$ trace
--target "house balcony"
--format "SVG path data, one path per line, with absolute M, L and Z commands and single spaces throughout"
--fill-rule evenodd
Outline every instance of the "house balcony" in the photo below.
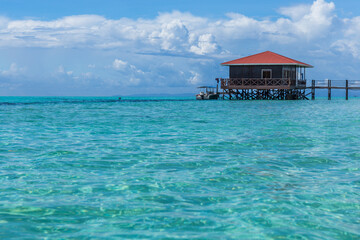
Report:
M 293 80 L 289 78 L 229 78 L 223 79 L 225 78 L 221 78 L 216 80 L 221 82 L 221 89 L 260 89 L 264 90 L 273 89 L 306 89 L 306 80 Z

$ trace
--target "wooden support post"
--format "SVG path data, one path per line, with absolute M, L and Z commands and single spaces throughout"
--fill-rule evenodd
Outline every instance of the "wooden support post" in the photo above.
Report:
M 218 94 L 219 78 L 216 78 L 217 85 L 216 88 L 216 94 Z
M 348 100 L 348 91 L 349 93 L 348 84 L 348 80 L 346 80 L 346 100 Z
M 311 92 L 312 96 L 312 100 L 315 100 L 315 80 L 312 80 L 312 87 Z
M 331 100 L 331 80 L 328 80 L 328 100 Z

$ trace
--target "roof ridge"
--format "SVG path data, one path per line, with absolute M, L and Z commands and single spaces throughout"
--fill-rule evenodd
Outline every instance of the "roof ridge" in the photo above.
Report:
M 281 57 L 295 62 L 299 62 L 305 64 L 305 63 L 299 61 L 285 56 L 280 54 L 269 51 L 267 51 L 277 55 Z M 306 65 L 308 65 L 307 63 Z
M 257 53 L 257 54 L 246 56 L 235 60 L 244 59 L 245 59 L 255 56 L 262 54 L 263 53 Z

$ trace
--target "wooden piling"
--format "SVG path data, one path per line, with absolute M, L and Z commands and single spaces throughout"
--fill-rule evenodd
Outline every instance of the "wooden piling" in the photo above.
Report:
M 346 80 L 346 100 L 348 100 L 348 93 L 349 91 L 348 80 Z
M 331 100 L 331 80 L 328 80 L 328 100 Z
M 312 98 L 310 99 L 315 100 L 315 80 L 312 80 L 312 88 L 311 90 Z

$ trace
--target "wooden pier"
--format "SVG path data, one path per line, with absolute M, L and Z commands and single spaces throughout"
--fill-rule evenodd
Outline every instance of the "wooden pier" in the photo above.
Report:
M 306 69 L 314 67 L 310 65 L 278 54 L 270 51 L 260 53 L 245 57 L 222 63 L 221 66 L 229 66 L 229 78 L 216 79 L 222 91 L 219 93 L 223 99 L 252 100 L 287 100 L 308 99 L 306 96 Z
M 328 100 L 332 99 L 332 90 L 345 90 L 345 99 L 349 100 L 349 90 L 360 90 L 360 81 L 352 80 L 313 80 L 310 82 L 306 82 L 306 69 L 313 68 L 313 66 L 278 54 L 270 51 L 266 51 L 261 53 L 245 57 L 222 63 L 221 66 L 229 66 L 229 78 L 217 78 L 217 92 L 223 99 L 236 100 L 309 100 L 308 96 L 311 95 L 311 99 L 315 100 L 316 90 L 327 89 Z M 222 92 L 219 92 L 219 85 Z
M 332 90 L 345 90 L 345 99 L 349 100 L 349 90 L 360 90 L 360 80 L 312 80 L 310 86 L 308 85 L 306 80 L 294 80 L 282 78 L 283 79 L 254 79 L 256 78 L 249 79 L 231 78 L 223 79 L 221 78 L 216 80 L 223 92 L 219 92 L 217 86 L 217 92 L 221 97 L 222 99 L 237 100 L 309 100 L 308 96 L 311 95 L 311 99 L 315 101 L 316 94 L 316 90 L 327 90 L 327 96 L 330 101 L 332 98 Z
M 316 89 L 323 89 L 328 90 L 328 100 L 331 100 L 332 96 L 332 89 L 340 89 L 345 90 L 345 99 L 348 100 L 349 98 L 349 90 L 360 90 L 360 80 L 312 80 L 311 82 L 311 86 L 307 87 L 307 89 L 311 89 L 311 99 L 315 101 L 315 97 Z

